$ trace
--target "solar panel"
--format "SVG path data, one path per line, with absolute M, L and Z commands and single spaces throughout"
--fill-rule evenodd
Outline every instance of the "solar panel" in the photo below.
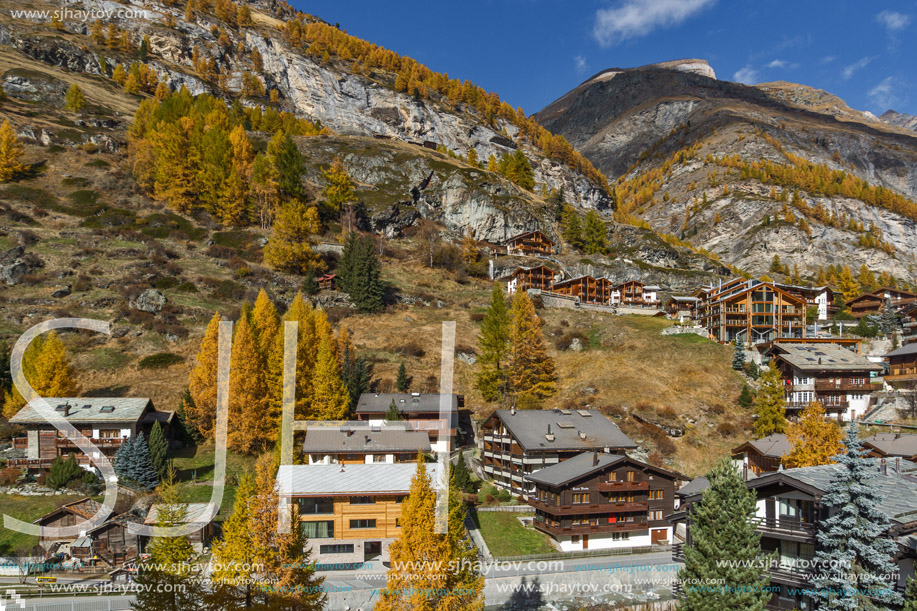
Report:
M 568 428 L 573 428 L 573 424 L 569 422 L 563 421 L 558 421 L 557 424 L 559 428 L 567 429 Z

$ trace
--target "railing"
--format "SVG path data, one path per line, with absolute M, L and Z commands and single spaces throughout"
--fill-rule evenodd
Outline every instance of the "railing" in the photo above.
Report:
M 839 391 L 856 391 L 871 392 L 872 386 L 870 382 L 858 383 L 853 383 L 845 381 L 839 382 L 841 383 L 816 380 L 814 387 L 816 391 L 830 391 L 834 390 Z
M 559 536 L 600 533 L 631 532 L 648 530 L 648 526 L 647 522 L 624 522 L 605 524 L 597 524 L 577 525 L 566 527 L 552 525 L 536 518 L 533 523 L 535 528 L 552 535 Z
M 591 503 L 560 505 L 549 505 L 540 500 L 532 498 L 528 500 L 529 504 L 533 507 L 554 515 L 571 515 L 605 513 L 621 513 L 644 512 L 648 511 L 648 504 L 645 502 L 609 502 L 597 504 Z
M 781 518 L 758 518 L 751 521 L 758 532 L 775 535 L 789 535 L 801 537 L 815 537 L 815 525 L 812 523 L 804 522 L 795 519 Z
M 649 486 L 648 481 L 610 481 L 606 482 L 600 482 L 596 485 L 598 490 L 604 492 L 630 491 L 633 490 L 648 490 Z
M 673 562 L 685 562 L 684 551 L 684 543 L 677 544 L 672 544 L 672 558 Z

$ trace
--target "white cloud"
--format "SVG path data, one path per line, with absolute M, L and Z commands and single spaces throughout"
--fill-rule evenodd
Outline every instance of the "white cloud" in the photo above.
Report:
M 867 93 L 870 102 L 881 111 L 887 110 L 897 105 L 900 100 L 896 94 L 895 85 L 895 79 L 892 77 L 887 77 L 880 82 Z
M 758 75 L 756 70 L 751 65 L 747 65 L 734 73 L 733 78 L 734 81 L 749 85 L 755 84 L 758 80 Z
M 911 16 L 893 11 L 886 10 L 881 12 L 876 17 L 876 19 L 879 23 L 883 24 L 889 33 L 896 32 L 905 28 L 910 24 Z
M 867 56 L 860 59 L 852 64 L 847 65 L 842 71 L 842 76 L 844 80 L 848 80 L 858 71 L 866 66 L 876 58 Z
M 588 65 L 586 61 L 586 58 L 581 55 L 574 56 L 574 63 L 576 72 L 580 74 L 585 73 L 588 69 Z
M 629 39 L 643 36 L 658 28 L 678 25 L 697 13 L 715 4 L 716 0 L 623 0 L 614 7 L 599 9 L 596 14 L 596 20 L 592 34 L 602 47 L 608 47 Z
M 766 67 L 771 69 L 780 68 L 786 68 L 788 65 L 787 61 L 776 59 L 766 65 Z
M 824 65 L 828 64 L 832 62 L 836 59 L 836 56 L 832 55 L 831 55 L 823 57 L 820 61 L 820 65 Z

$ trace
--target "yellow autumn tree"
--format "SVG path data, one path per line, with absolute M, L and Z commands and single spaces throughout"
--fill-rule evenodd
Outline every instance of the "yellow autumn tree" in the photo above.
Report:
M 330 211 L 337 211 L 346 203 L 354 200 L 355 196 L 351 179 L 340 159 L 335 158 L 328 170 L 321 170 L 326 183 L 322 192 L 322 199 Z
M 189 393 L 191 402 L 185 406 L 185 415 L 189 424 L 199 432 L 205 440 L 212 439 L 214 434 L 216 413 L 218 345 L 220 315 L 217 311 L 208 324 L 200 345 L 195 365 L 189 376 Z
M 311 237 L 320 231 L 320 222 L 318 212 L 314 206 L 310 206 L 298 199 L 291 199 L 282 206 L 273 225 L 272 234 L 264 250 L 264 262 L 274 269 L 301 274 L 322 269 L 323 265 L 321 260 L 312 250 L 309 244 Z
M 72 112 L 78 112 L 84 109 L 86 105 L 86 99 L 83 91 L 78 84 L 74 83 L 68 89 L 65 95 L 65 109 Z
M 299 291 L 281 320 L 285 321 L 294 321 L 298 322 L 296 367 L 295 378 L 295 413 L 298 418 L 304 418 L 307 410 L 308 399 L 312 389 L 311 378 L 314 366 L 312 347 L 316 343 L 315 328 L 315 310 Z M 284 341 L 284 332 L 278 331 L 268 361 L 268 385 L 270 410 L 272 415 L 279 417 L 282 407 L 282 385 Z
M 839 426 L 833 422 L 825 419 L 825 411 L 823 405 L 817 401 L 813 401 L 804 409 L 798 422 L 789 424 L 786 431 L 787 439 L 793 450 L 783 458 L 784 465 L 788 468 L 817 466 L 834 463 L 833 458 L 843 451 L 842 439 L 843 435 Z
M 310 401 L 309 415 L 311 419 L 324 420 L 343 420 L 347 418 L 349 405 L 349 396 L 340 375 L 340 366 L 333 340 L 330 334 L 321 336 L 313 378 L 313 386 Z
M 198 192 L 195 181 L 197 158 L 195 147 L 191 144 L 191 138 L 194 127 L 194 120 L 189 117 L 182 117 L 175 124 L 161 121 L 151 137 L 153 146 L 157 153 L 154 183 L 154 193 L 157 198 L 165 201 L 173 208 L 181 212 L 190 212 L 196 200 Z
M 268 296 L 263 287 L 259 292 L 251 312 L 252 327 L 259 353 L 266 364 L 273 347 L 277 334 L 280 330 L 280 320 L 275 306 Z
M 37 337 L 27 349 L 23 357 L 23 372 L 26 379 L 39 396 L 46 397 L 63 398 L 74 397 L 78 395 L 80 387 L 76 380 L 72 366 L 69 362 L 65 346 L 56 331 L 52 331 Z M 25 405 L 25 400 L 14 387 L 5 394 L 3 413 L 5 417 L 10 418 Z
M 255 594 L 257 587 L 251 573 L 256 560 L 253 538 L 250 525 L 251 503 L 256 492 L 255 482 L 249 473 L 244 473 L 240 479 L 234 501 L 232 514 L 223 524 L 223 538 L 213 544 L 213 559 L 215 569 L 211 575 L 212 589 L 211 596 L 220 608 L 236 609 L 250 606 Z
M 250 183 L 252 176 L 254 161 L 254 155 L 251 143 L 243 127 L 238 124 L 229 135 L 230 147 L 231 165 L 219 206 L 219 210 L 223 223 L 227 225 L 245 223 L 250 215 L 249 196 Z
M 24 165 L 20 162 L 24 152 L 22 144 L 18 139 L 8 119 L 5 119 L 0 127 L 0 183 L 4 182 L 8 182 L 14 178 L 24 170 Z
M 516 291 L 513 297 L 510 315 L 510 383 L 515 396 L 516 406 L 523 409 L 537 408 L 542 401 L 556 392 L 556 376 L 554 362 L 548 355 L 541 328 L 543 324 L 535 312 L 533 303 L 525 291 Z
M 262 451 L 273 441 L 276 432 L 277 420 L 270 417 L 264 366 L 247 317 L 242 316 L 237 324 L 233 340 L 229 389 L 229 419 L 228 448 L 241 453 L 250 454 Z

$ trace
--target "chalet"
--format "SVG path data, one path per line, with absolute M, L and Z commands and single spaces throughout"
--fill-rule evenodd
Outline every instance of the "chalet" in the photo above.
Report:
M 687 479 L 670 471 L 643 463 L 622 454 L 608 454 L 592 451 L 581 453 L 569 459 L 526 475 L 525 480 L 533 485 L 533 492 L 527 501 L 535 510 L 534 528 L 554 537 L 563 551 L 647 546 L 672 543 L 672 527 L 665 519 L 674 509 L 674 495 L 680 481 Z
M 559 282 L 554 283 L 550 289 L 552 292 L 578 298 L 580 303 L 597 304 L 604 305 L 609 303 L 611 291 L 611 282 L 605 278 L 597 279 L 587 275 Z
M 882 370 L 881 366 L 853 353 L 848 349 L 832 344 L 784 344 L 775 345 L 768 353 L 780 370 L 785 384 L 786 406 L 788 413 L 798 413 L 814 400 L 822 403 L 828 415 L 834 415 L 840 420 L 854 420 L 863 416 L 868 409 L 872 390 L 871 376 Z
M 85 563 L 93 563 L 100 561 L 112 567 L 137 558 L 143 548 L 140 536 L 129 531 L 128 524 L 141 524 L 143 519 L 130 512 L 107 518 L 105 522 L 77 537 L 70 536 L 64 537 L 42 534 L 39 544 L 48 554 L 64 553 L 75 559 Z M 60 507 L 33 522 L 39 526 L 56 528 L 72 526 L 90 519 L 102 508 L 101 504 L 87 497 Z
M 852 316 L 859 318 L 871 314 L 877 314 L 882 311 L 886 304 L 890 302 L 892 306 L 897 309 L 906 305 L 917 303 L 917 296 L 913 293 L 899 289 L 888 287 L 884 287 L 875 291 L 863 294 L 847 302 L 846 305 Z
M 879 458 L 901 458 L 913 462 L 917 462 L 917 434 L 910 434 L 890 433 L 881 433 L 862 439 L 863 446 L 868 450 L 868 456 Z
M 185 510 L 184 523 L 194 523 L 203 524 L 203 528 L 188 535 L 191 544 L 195 551 L 200 553 L 209 545 L 214 533 L 213 524 L 210 518 L 209 503 L 185 503 Z M 160 510 L 169 506 L 157 503 L 151 506 L 144 523 L 148 526 L 157 526 L 160 519 L 159 514 Z
M 335 288 L 335 284 L 336 274 L 325 274 L 316 278 L 316 281 L 319 289 L 327 289 L 332 290 Z
M 805 337 L 805 323 L 806 304 L 805 300 L 775 287 L 772 283 L 755 280 L 736 279 L 714 289 L 709 289 L 701 293 L 700 321 L 706 328 L 710 337 L 719 342 L 731 343 L 737 339 L 747 345 L 754 345 L 782 337 Z
M 901 308 L 898 312 L 900 318 L 902 329 L 902 342 L 905 344 L 917 342 L 917 303 L 913 304 L 909 304 Z
M 806 287 L 797 285 L 780 283 L 774 283 L 774 286 L 788 293 L 804 299 L 808 307 L 814 307 L 818 309 L 817 319 L 821 321 L 827 320 L 830 314 L 837 310 L 834 304 L 834 292 L 829 286 L 811 287 Z
M 157 411 L 149 398 L 82 398 L 47 398 L 46 400 L 59 418 L 70 423 L 94 444 L 102 454 L 112 458 L 124 440 L 137 435 L 141 430 L 147 436 L 154 423 L 159 421 L 167 437 L 174 413 Z M 32 469 L 46 469 L 57 456 L 65 458 L 74 453 L 79 464 L 87 469 L 91 468 L 89 458 L 80 451 L 73 442 L 40 415 L 35 400 L 26 405 L 10 419 L 10 423 L 25 428 L 25 435 L 13 440 L 14 447 L 25 451 L 26 457 L 21 459 L 11 459 L 10 465 Z
M 510 237 L 505 242 L 507 254 L 526 255 L 551 255 L 554 251 L 554 242 L 545 234 L 539 230 L 535 230 Z
M 389 546 L 399 535 L 402 503 L 410 491 L 411 481 L 417 468 L 415 463 L 392 464 L 312 465 L 281 465 L 276 479 L 280 497 L 297 506 L 302 533 L 307 537 L 312 559 L 320 563 L 359 563 L 379 559 L 387 563 L 389 559 Z M 437 465 L 429 463 L 426 468 L 435 486 L 437 481 Z
M 816 346 L 821 345 L 835 345 L 849 350 L 857 355 L 862 355 L 862 338 L 847 336 L 845 337 L 820 337 L 790 338 L 776 338 L 768 342 L 761 343 L 756 346 L 759 352 L 764 356 L 774 345 L 793 344 L 803 344 Z
M 508 278 L 507 287 L 507 292 L 512 295 L 516 290 L 525 291 L 530 289 L 549 290 L 554 281 L 557 274 L 553 269 L 543 265 L 531 267 L 517 267 Z
M 658 293 L 661 287 L 655 286 L 648 286 L 641 282 L 636 280 L 629 280 L 612 288 L 611 293 L 611 303 L 618 305 L 639 307 L 650 306 L 656 306 L 659 304 Z
M 626 449 L 634 449 L 638 446 L 598 410 L 512 410 L 496 410 L 480 427 L 480 444 L 483 472 L 494 479 L 495 484 L 516 494 L 529 495 L 534 491 L 534 484 L 525 480 L 525 476 L 535 471 L 564 461 L 584 452 L 595 451 L 610 454 L 623 454 Z
M 888 373 L 884 377 L 885 381 L 891 383 L 910 383 L 917 382 L 917 342 L 911 342 L 885 355 L 889 365 Z
M 311 428 L 306 430 L 303 452 L 308 459 L 308 464 L 362 464 L 415 462 L 418 452 L 425 453 L 432 452 L 428 433 L 421 431 L 391 429 L 350 427 L 345 429 L 333 429 Z
M 445 451 L 450 447 L 450 441 L 457 434 L 459 414 L 458 410 L 464 407 L 464 396 L 454 394 L 444 398 L 438 393 L 362 393 L 359 399 L 355 411 L 356 419 L 360 421 L 368 421 L 371 426 L 377 426 L 383 423 L 392 403 L 394 403 L 406 425 L 413 430 L 423 431 L 428 434 L 434 452 Z M 449 413 L 448 423 L 441 414 L 441 409 Z M 440 430 L 445 431 L 445 437 L 440 438 Z
M 743 472 L 751 471 L 755 476 L 779 470 L 782 463 L 783 458 L 792 452 L 793 446 L 788 440 L 786 435 L 777 433 L 755 440 L 749 441 L 732 450 L 732 459 L 743 468 Z
M 700 299 L 694 296 L 672 296 L 666 304 L 666 312 L 674 319 L 682 323 L 695 320 L 697 315 L 697 309 Z

